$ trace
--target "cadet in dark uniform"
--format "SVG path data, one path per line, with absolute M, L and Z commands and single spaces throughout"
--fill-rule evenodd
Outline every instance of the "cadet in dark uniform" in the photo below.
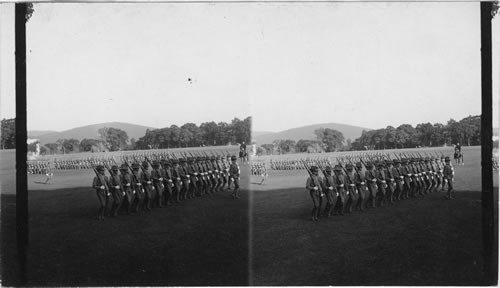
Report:
M 98 213 L 98 220 L 104 220 L 104 216 L 105 216 L 109 199 L 108 199 L 111 195 L 109 191 L 108 183 L 108 179 L 104 173 L 104 166 L 100 165 L 96 167 L 98 174 L 94 177 L 92 186 L 96 191 L 100 206 Z
M 403 192 L 404 178 L 401 168 L 401 162 L 399 159 L 395 159 L 397 160 L 394 160 L 395 165 L 396 166 L 392 168 L 392 174 L 394 178 L 396 183 L 395 185 L 394 196 L 394 200 L 399 201 L 402 199 Z
M 356 206 L 360 211 L 364 211 L 366 207 L 367 200 L 369 196 L 369 191 L 366 185 L 365 180 L 365 176 L 362 172 L 362 163 L 357 161 L 356 166 L 355 183 L 358 191 L 359 197 L 359 198 L 358 202 Z
M 352 212 L 357 203 L 359 198 L 357 188 L 355 182 L 355 176 L 353 172 L 353 165 L 349 163 L 345 166 L 347 171 L 345 176 L 347 189 L 347 192 L 345 204 L 345 208 L 348 213 Z
M 322 189 L 326 197 L 326 201 L 327 201 L 324 209 L 324 213 L 326 217 L 330 217 L 333 213 L 337 200 L 337 193 L 332 174 L 332 170 L 330 166 L 326 166 L 325 171 L 326 175 L 323 178 Z
M 127 214 L 130 214 L 134 200 L 134 194 L 135 190 L 133 190 L 132 182 L 132 178 L 130 174 L 128 172 L 128 167 L 126 164 L 122 164 L 121 167 L 121 173 L 120 177 L 123 189 L 125 193 L 125 198 L 127 201 Z
M 377 165 L 377 169 L 375 174 L 377 178 L 378 192 L 377 197 L 379 200 L 380 206 L 384 206 L 386 201 L 386 193 L 387 185 L 386 181 L 385 172 L 383 168 L 383 163 L 378 161 Z
M 153 194 L 155 188 L 152 184 L 152 182 L 151 173 L 148 171 L 149 165 L 147 161 L 142 162 L 143 173 L 141 174 L 142 178 L 141 180 L 145 191 L 144 206 L 144 210 L 146 211 L 150 211 L 151 209 Z
M 240 187 L 239 184 L 240 174 L 240 170 L 238 165 L 236 156 L 233 155 L 231 158 L 232 162 L 229 169 L 229 173 L 231 181 L 232 182 L 234 183 L 234 190 L 232 194 L 233 198 L 239 198 L 238 194 L 239 192 Z
M 374 208 L 376 203 L 376 198 L 378 193 L 377 178 L 375 173 L 373 164 L 371 162 L 367 162 L 366 165 L 367 170 L 365 173 L 365 178 L 368 184 L 367 184 L 369 191 L 369 195 L 368 200 L 370 204 L 371 207 Z
M 309 192 L 313 202 L 314 207 L 312 210 L 312 214 L 311 221 L 318 221 L 319 214 L 321 209 L 321 199 L 323 196 L 321 180 L 320 176 L 318 174 L 318 167 L 312 166 L 310 170 L 312 174 L 307 179 L 306 184 L 306 188 Z
M 163 164 L 163 168 L 164 166 L 162 177 L 163 177 L 164 191 L 164 202 L 165 206 L 172 204 L 172 200 L 173 190 L 174 186 L 173 181 L 172 167 L 168 161 L 164 161 Z
M 124 197 L 125 193 L 123 190 L 121 179 L 119 175 L 118 174 L 118 168 L 115 164 L 111 168 L 111 175 L 109 179 L 109 185 L 111 192 L 113 198 L 112 213 L 113 216 L 117 216 L 123 201 L 123 195 Z
M 412 180 L 411 179 L 412 173 L 409 166 L 408 165 L 408 160 L 403 158 L 402 163 L 403 165 L 400 170 L 400 174 L 404 176 L 403 185 L 403 190 L 402 199 L 407 199 L 410 197 L 411 193 L 411 184 Z
M 444 182 L 448 184 L 448 187 L 446 199 L 452 200 L 454 197 L 452 194 L 453 191 L 454 193 L 453 186 L 453 179 L 454 173 L 453 168 L 450 163 L 450 158 L 446 156 L 445 161 L 446 163 L 443 170 L 444 177 L 443 175 Z
M 336 185 L 336 189 L 338 193 L 337 201 L 336 205 L 334 209 L 335 215 L 344 215 L 344 209 L 346 201 L 346 197 L 345 184 L 346 181 L 344 176 L 342 173 L 342 169 L 340 165 L 336 165 L 334 168 L 335 175 L 333 176 L 335 185 Z
M 388 160 L 386 162 L 386 169 L 385 173 L 386 179 L 385 179 L 387 184 L 386 199 L 390 204 L 394 204 L 394 196 L 396 188 L 396 184 L 395 179 L 393 165 L 392 161 Z
M 137 163 L 133 163 L 132 166 L 132 178 L 135 195 L 136 202 L 134 211 L 138 213 L 139 209 L 144 209 L 143 204 L 143 203 L 145 196 L 145 191 L 142 185 L 142 176 L 140 170 L 140 165 Z
M 158 161 L 153 161 L 152 165 L 153 169 L 151 173 L 151 178 L 152 178 L 156 193 L 155 192 L 152 198 L 152 205 L 156 206 L 160 208 L 163 207 L 163 193 L 164 189 L 162 173 L 160 170 L 160 165 Z

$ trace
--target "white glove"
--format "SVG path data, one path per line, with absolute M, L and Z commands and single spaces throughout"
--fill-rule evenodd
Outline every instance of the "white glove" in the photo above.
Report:
M 151 184 L 151 181 L 147 181 L 147 184 Z
M 136 192 L 137 191 L 133 190 L 133 194 L 136 194 Z
M 347 192 L 347 195 L 349 195 L 349 192 Z
M 329 190 L 333 190 L 333 187 L 331 186 L 328 187 Z
M 337 198 L 339 195 L 338 191 L 336 194 Z
M 322 193 L 321 192 L 320 197 L 323 197 L 324 195 L 324 193 Z
M 100 189 L 105 189 L 105 187 L 106 186 L 102 185 L 101 184 Z
M 163 178 L 159 178 L 159 181 L 163 181 Z
M 142 186 L 142 184 L 140 183 L 135 184 L 138 186 Z
M 113 188 L 118 189 L 121 187 L 119 186 L 118 185 Z
M 342 184 L 338 186 L 343 187 L 344 187 L 344 184 Z
M 130 183 L 127 183 L 126 186 L 129 187 L 130 185 Z
M 109 194 L 108 192 L 107 196 L 111 196 L 110 192 Z
M 122 192 L 123 196 L 125 196 L 125 192 Z
M 317 188 L 319 187 L 315 186 L 314 185 L 313 190 L 317 190 L 316 191 L 319 189 Z

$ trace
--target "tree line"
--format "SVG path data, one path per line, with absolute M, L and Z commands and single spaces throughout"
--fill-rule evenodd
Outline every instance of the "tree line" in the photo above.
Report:
M 314 131 L 316 139 L 300 139 L 298 142 L 290 139 L 278 139 L 271 143 L 260 145 L 256 151 L 258 155 L 313 152 L 353 151 L 409 148 L 422 147 L 427 147 L 450 146 L 454 144 L 459 143 L 464 146 L 481 145 L 481 115 L 476 116 L 469 116 L 458 121 L 450 119 L 446 125 L 439 123 L 432 124 L 428 122 L 419 124 L 414 127 L 409 124 L 403 124 L 395 128 L 391 125 L 384 128 L 369 131 L 363 130 L 361 136 L 353 141 L 350 139 L 345 140 L 342 132 L 328 128 L 321 128 Z M 498 147 L 498 141 L 494 144 Z
M 74 138 L 68 139 L 59 139 L 53 143 L 47 143 L 40 147 L 40 154 L 55 154 L 59 153 L 63 154 L 81 152 L 100 152 L 109 151 L 132 150 L 163 149 L 189 147 L 212 146 L 216 146 L 248 142 L 251 138 L 251 116 L 241 120 L 235 117 L 230 123 L 224 122 L 216 123 L 212 121 L 203 123 L 199 126 L 193 123 L 187 123 L 181 126 L 173 125 L 164 128 L 149 130 L 146 131 L 145 135 L 137 140 L 131 137 L 130 141 L 126 132 L 120 129 L 111 127 L 104 127 L 98 130 L 99 139 L 90 139 L 86 138 L 80 141 Z M 28 146 L 28 151 L 36 152 L 36 141 Z M 2 145 L 4 135 L 2 132 Z M 15 149 L 15 138 L 13 147 Z

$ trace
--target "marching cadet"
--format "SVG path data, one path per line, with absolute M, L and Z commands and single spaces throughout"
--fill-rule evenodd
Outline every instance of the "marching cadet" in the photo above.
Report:
M 367 170 L 365 173 L 365 178 L 368 184 L 367 184 L 369 191 L 369 196 L 367 200 L 370 202 L 370 207 L 375 208 L 377 194 L 378 194 L 377 178 L 374 169 L 372 162 L 367 162 L 366 165 Z
M 420 187 L 419 171 L 416 164 L 416 158 L 410 160 L 409 166 L 412 179 L 411 183 L 412 189 L 411 197 L 415 198 L 416 197 L 417 197 L 419 193 Z
M 179 161 L 180 161 L 179 171 L 178 169 L 179 175 L 182 181 L 181 198 L 182 201 L 189 199 L 188 192 L 189 192 L 190 182 L 190 176 L 187 172 L 187 164 L 185 159 L 180 157 Z
M 426 157 L 424 161 L 424 171 L 425 177 L 424 177 L 426 189 L 425 190 L 425 194 L 430 194 L 433 181 L 433 173 L 429 157 Z
M 383 168 L 383 162 L 378 162 L 377 165 L 377 169 L 375 174 L 377 179 L 378 191 L 377 199 L 378 198 L 379 198 L 380 206 L 384 206 L 386 202 L 386 192 L 387 186 L 385 172 Z
M 395 179 L 395 181 L 394 200 L 399 201 L 402 199 L 403 192 L 404 178 L 404 177 L 401 171 L 401 162 L 398 158 L 394 160 L 395 165 L 396 166 L 392 168 L 392 174 Z
M 355 166 L 356 173 L 354 176 L 354 181 L 358 190 L 359 198 L 355 208 L 359 209 L 359 211 L 364 211 L 366 207 L 367 200 L 369 196 L 369 191 L 366 185 L 365 181 L 365 177 L 363 173 L 362 172 L 362 164 L 361 162 L 357 162 Z
M 445 163 L 446 163 L 443 170 L 443 177 L 444 181 L 443 182 L 447 183 L 448 187 L 446 199 L 450 200 L 454 199 L 454 197 L 451 192 L 454 192 L 453 187 L 453 180 L 454 172 L 453 168 L 450 163 L 450 158 L 447 156 L 445 159 Z
M 387 184 L 386 199 L 391 204 L 395 203 L 394 202 L 394 196 L 396 188 L 395 176 L 394 174 L 393 163 L 391 160 L 387 160 L 386 163 L 386 168 L 385 173 L 386 179 L 385 179 Z
M 174 183 L 173 196 L 175 203 L 179 203 L 181 199 L 181 193 L 183 184 L 181 180 L 181 176 L 180 172 L 181 168 L 180 168 L 178 160 L 173 160 L 173 170 L 172 168 Z
M 332 174 L 332 170 L 330 166 L 326 166 L 325 170 L 326 176 L 325 174 L 323 178 L 322 189 L 326 197 L 326 201 L 327 201 L 324 209 L 324 213 L 326 217 L 329 217 L 333 215 L 335 205 L 337 201 L 338 191 L 337 193 L 336 188 Z M 313 197 L 313 204 L 315 203 Z M 314 216 L 314 211 L 313 214 Z
M 444 180 L 444 174 L 445 160 L 445 156 L 443 155 L 438 163 L 440 171 L 440 175 L 439 175 L 441 179 L 441 192 L 444 192 L 446 183 Z M 439 187 L 440 186 L 436 187 L 439 188 Z
M 145 191 L 143 187 L 141 182 L 142 176 L 140 170 L 140 165 L 137 163 L 133 163 L 132 166 L 132 178 L 135 195 L 136 202 L 134 211 L 138 213 L 139 209 L 144 209 L 143 204 L 143 203 L 145 196 Z
M 125 192 L 124 192 L 120 176 L 118 174 L 118 168 L 115 164 L 111 168 L 111 175 L 109 179 L 109 183 L 108 185 L 110 188 L 113 200 L 112 211 L 112 215 L 116 217 L 121 206 L 123 201 L 123 197 L 125 196 Z
M 435 192 L 435 189 L 438 182 L 437 169 L 437 167 L 435 161 L 435 157 L 432 156 L 430 159 L 429 170 L 432 175 L 432 179 L 430 189 L 429 187 L 429 192 L 431 193 Z
M 122 184 L 123 190 L 125 193 L 125 198 L 127 201 L 127 214 L 130 214 L 134 200 L 134 198 L 135 190 L 133 190 L 133 186 L 132 179 L 131 175 L 128 172 L 128 167 L 126 164 L 122 164 L 121 167 L 121 172 L 120 179 Z
M 240 198 L 238 195 L 240 187 L 239 185 L 240 173 L 240 169 L 237 163 L 237 159 L 235 155 L 233 155 L 232 157 L 231 155 L 232 164 L 231 162 L 229 173 L 231 181 L 232 182 L 234 183 L 234 190 L 232 194 L 233 198 Z
M 336 165 L 334 168 L 334 176 L 333 176 L 336 187 L 338 194 L 336 206 L 334 208 L 335 215 L 344 215 L 344 208 L 346 200 L 345 182 L 346 182 L 344 175 L 342 173 L 342 169 L 340 165 Z
M 147 211 L 151 211 L 153 195 L 155 189 L 152 183 L 151 173 L 148 171 L 149 165 L 147 161 L 143 161 L 142 165 L 142 169 L 143 173 L 141 174 L 142 178 L 141 180 L 143 184 L 144 190 L 145 188 L 144 210 Z
M 108 183 L 108 179 L 105 175 L 103 166 L 100 165 L 96 167 L 98 174 L 94 177 L 92 186 L 96 191 L 100 206 L 98 213 L 98 220 L 104 220 L 105 215 L 107 209 L 108 201 L 112 201 L 109 198 L 111 195 L 109 191 Z
M 206 194 L 204 195 L 209 195 L 209 183 L 208 183 L 206 174 L 207 174 L 203 158 L 199 157 L 198 159 L 197 157 L 199 176 L 201 191 L 201 195 Z
M 350 163 L 346 165 L 346 174 L 345 176 L 347 188 L 346 199 L 345 204 L 345 208 L 348 213 L 351 213 L 355 207 L 357 203 L 359 198 L 357 189 L 354 178 L 355 177 L 353 171 L 353 165 Z
M 152 178 L 156 193 L 153 194 L 152 200 L 152 205 L 162 208 L 164 199 L 163 198 L 163 193 L 164 189 L 162 173 L 160 170 L 160 165 L 158 161 L 153 161 L 152 166 L 153 169 L 151 173 L 151 178 Z
M 439 187 L 441 186 L 442 180 L 442 169 L 439 163 L 440 163 L 440 161 L 439 157 L 435 158 L 434 157 L 432 165 L 435 173 L 434 176 L 435 185 L 434 186 L 434 191 L 432 192 L 437 192 Z
M 172 204 L 172 190 L 174 187 L 173 181 L 172 168 L 169 162 L 170 161 L 163 161 L 162 178 L 163 178 L 164 190 L 164 202 L 165 206 Z
M 312 215 L 311 220 L 314 221 L 318 221 L 318 219 L 321 208 L 323 194 L 321 180 L 320 176 L 318 174 L 318 167 L 314 166 L 311 166 L 310 170 L 312 174 L 307 178 L 306 184 L 306 188 L 310 193 L 313 203 L 314 207 L 312 211 Z
M 408 164 L 408 159 L 403 159 L 402 163 L 403 165 L 400 170 L 400 174 L 404 176 L 403 183 L 403 190 L 402 199 L 407 199 L 410 197 L 411 193 L 411 183 L 412 181 L 411 176 L 412 176 L 410 168 Z
M 198 188 L 197 187 L 197 174 L 196 172 L 194 163 L 192 158 L 188 158 L 187 174 L 189 175 L 190 184 L 188 194 L 190 198 L 195 198 L 197 193 Z

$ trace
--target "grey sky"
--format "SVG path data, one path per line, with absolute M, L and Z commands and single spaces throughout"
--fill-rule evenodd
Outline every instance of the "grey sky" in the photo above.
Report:
M 405 123 L 440 122 L 480 114 L 480 44 L 479 3 L 309 3 L 125 4 L 35 4 L 35 12 L 28 24 L 28 130 L 62 130 L 84 125 L 110 121 L 118 121 L 161 127 L 190 122 L 229 121 L 234 117 L 253 116 L 253 130 L 277 131 L 315 123 L 334 122 L 376 128 Z M 14 95 L 13 66 L 13 4 L 1 4 L 2 39 L 1 44 L 1 118 L 15 116 Z M 500 31 L 498 16 L 494 19 L 494 31 Z M 498 80 L 498 63 L 496 58 L 494 79 Z M 498 81 L 494 82 L 494 93 L 498 96 Z M 498 38 L 494 38 L 496 51 L 499 51 Z

